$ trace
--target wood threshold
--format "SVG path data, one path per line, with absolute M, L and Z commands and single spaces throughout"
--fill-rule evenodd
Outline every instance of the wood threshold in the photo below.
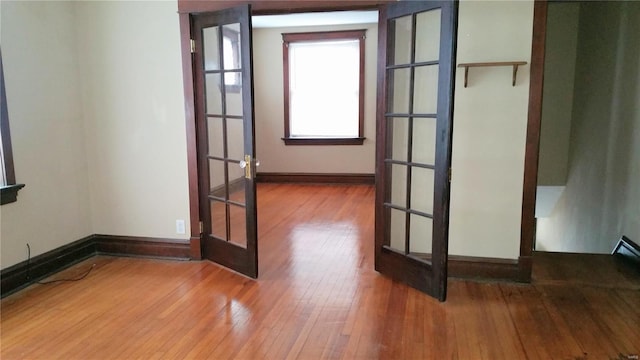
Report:
M 303 183 L 326 184 L 375 184 L 375 174 L 351 174 L 329 173 L 256 173 L 256 181 L 259 183 Z
M 480 280 L 491 280 L 522 281 L 519 266 L 519 260 L 513 259 L 505 259 L 452 255 L 448 255 L 448 276 L 452 278 L 477 279 Z
M 521 259 L 507 259 L 454 255 L 448 255 L 448 264 L 447 269 L 449 278 L 475 279 L 480 280 L 500 280 L 522 282 L 526 282 L 526 279 L 522 279 L 520 265 Z M 431 254 L 417 253 L 412 253 L 415 257 L 431 263 Z

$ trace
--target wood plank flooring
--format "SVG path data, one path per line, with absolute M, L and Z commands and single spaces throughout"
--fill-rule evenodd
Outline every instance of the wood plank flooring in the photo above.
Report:
M 91 274 L 82 281 L 33 286 L 1 300 L 1 359 L 344 359 L 636 359 L 640 351 L 640 296 L 638 276 L 608 287 L 576 282 L 558 275 L 531 285 L 450 280 L 448 301 L 444 304 L 373 271 L 374 188 L 366 185 L 334 186 L 259 184 L 260 280 L 254 281 L 206 261 L 183 262 L 133 258 L 93 257 L 51 278 L 74 277 L 96 264 Z

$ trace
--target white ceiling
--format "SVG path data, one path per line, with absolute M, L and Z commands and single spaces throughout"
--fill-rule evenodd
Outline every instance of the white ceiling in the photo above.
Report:
M 378 11 L 339 11 L 337 12 L 324 12 L 306 13 L 278 15 L 252 16 L 252 24 L 254 28 L 294 27 L 303 26 L 336 25 L 355 24 L 378 23 Z

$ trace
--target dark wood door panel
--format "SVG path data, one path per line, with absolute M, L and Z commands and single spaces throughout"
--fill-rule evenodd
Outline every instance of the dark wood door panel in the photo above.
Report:
M 378 124 L 376 168 L 378 182 L 376 192 L 376 270 L 410 285 L 442 301 L 446 299 L 449 196 L 449 172 L 451 160 L 451 136 L 457 7 L 456 2 L 422 2 L 404 1 L 385 6 L 381 13 L 379 25 Z
M 255 178 L 255 147 L 253 101 L 251 18 L 250 6 L 246 5 L 210 13 L 192 15 L 191 31 L 195 46 L 193 58 L 194 70 L 199 201 L 199 212 L 202 223 L 201 240 L 204 257 L 253 278 L 258 277 L 256 191 Z

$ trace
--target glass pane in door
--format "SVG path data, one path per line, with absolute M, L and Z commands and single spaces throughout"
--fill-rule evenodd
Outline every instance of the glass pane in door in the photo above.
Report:
M 391 204 L 404 208 L 408 207 L 406 201 L 407 199 L 406 193 L 407 189 L 407 166 L 405 165 L 391 164 Z
M 205 82 L 206 110 L 206 114 L 211 115 L 222 115 L 222 106 L 221 75 L 218 73 L 207 73 Z
M 430 260 L 430 255 L 432 251 L 432 219 L 411 213 L 410 218 L 410 224 L 409 239 L 410 247 L 409 252 L 416 257 L 426 260 Z
M 209 165 L 209 192 L 210 196 L 220 199 L 226 199 L 226 194 L 225 163 L 224 161 L 209 159 L 208 163 Z
M 208 134 L 207 132 L 208 142 L 208 155 L 218 158 L 224 158 L 223 128 L 223 124 L 222 119 L 211 117 L 207 119 Z
M 406 39 L 411 39 L 412 23 L 412 16 L 405 16 L 391 21 L 390 26 L 394 34 L 394 48 L 392 64 L 396 65 L 401 64 L 409 64 L 411 57 L 411 42 Z
M 234 72 L 232 73 L 226 73 L 225 77 L 226 100 L 227 115 L 236 116 L 241 116 L 243 112 L 243 106 L 241 88 L 242 87 L 241 80 L 238 79 L 236 83 L 230 85 L 230 81 L 235 81 L 237 80 L 232 80 L 226 79 L 226 77 L 231 75 L 235 75 L 239 76 L 240 72 Z
M 406 229 L 406 212 L 394 209 L 390 209 L 390 238 L 391 240 L 389 245 L 392 249 L 405 254 L 406 241 L 405 243 Z
M 246 204 L 245 195 L 245 184 L 246 180 L 245 175 L 245 170 L 237 163 L 229 163 L 229 200 L 235 203 L 242 205 Z
M 406 118 L 393 118 L 389 120 L 391 125 L 388 131 L 391 133 L 391 138 L 392 148 L 391 159 L 401 161 L 407 161 L 408 151 L 409 129 L 409 120 Z
M 433 212 L 434 179 L 434 171 L 431 169 L 413 166 L 411 174 L 412 179 L 411 184 L 411 209 L 414 210 L 431 215 Z
M 415 74 L 413 92 L 413 114 L 435 114 L 437 111 L 438 77 L 439 65 L 430 65 L 428 66 L 419 66 L 415 68 Z
M 227 124 L 227 135 L 228 139 L 242 139 L 244 132 L 244 124 L 242 119 L 229 118 L 226 120 Z M 244 160 L 244 145 L 243 141 L 233 141 L 228 144 L 228 155 L 229 159 L 239 161 Z
M 390 76 L 393 80 L 391 84 L 390 83 L 388 106 L 390 113 L 408 113 L 409 109 L 410 79 L 411 69 L 407 68 L 401 68 L 392 70 Z
M 219 43 L 218 34 L 218 26 L 203 29 L 203 41 L 205 45 L 204 50 L 204 67 L 205 71 L 212 70 L 220 70 L 220 64 L 219 49 L 217 45 Z
M 217 239 L 226 241 L 227 237 L 226 214 L 226 204 L 222 201 L 210 200 L 211 226 L 211 231 L 210 235 Z
M 436 137 L 436 118 L 414 118 L 413 123 L 413 138 L 417 140 L 412 142 L 412 162 L 428 165 L 435 165 Z
M 441 11 L 440 9 L 420 13 L 416 15 L 416 35 L 415 50 L 416 54 L 415 62 L 421 62 L 436 61 L 439 59 L 440 43 Z
M 246 214 L 245 207 L 235 205 L 231 204 L 233 205 L 229 205 L 230 227 L 231 228 L 229 241 L 235 245 L 245 248 L 247 245 L 246 218 Z

